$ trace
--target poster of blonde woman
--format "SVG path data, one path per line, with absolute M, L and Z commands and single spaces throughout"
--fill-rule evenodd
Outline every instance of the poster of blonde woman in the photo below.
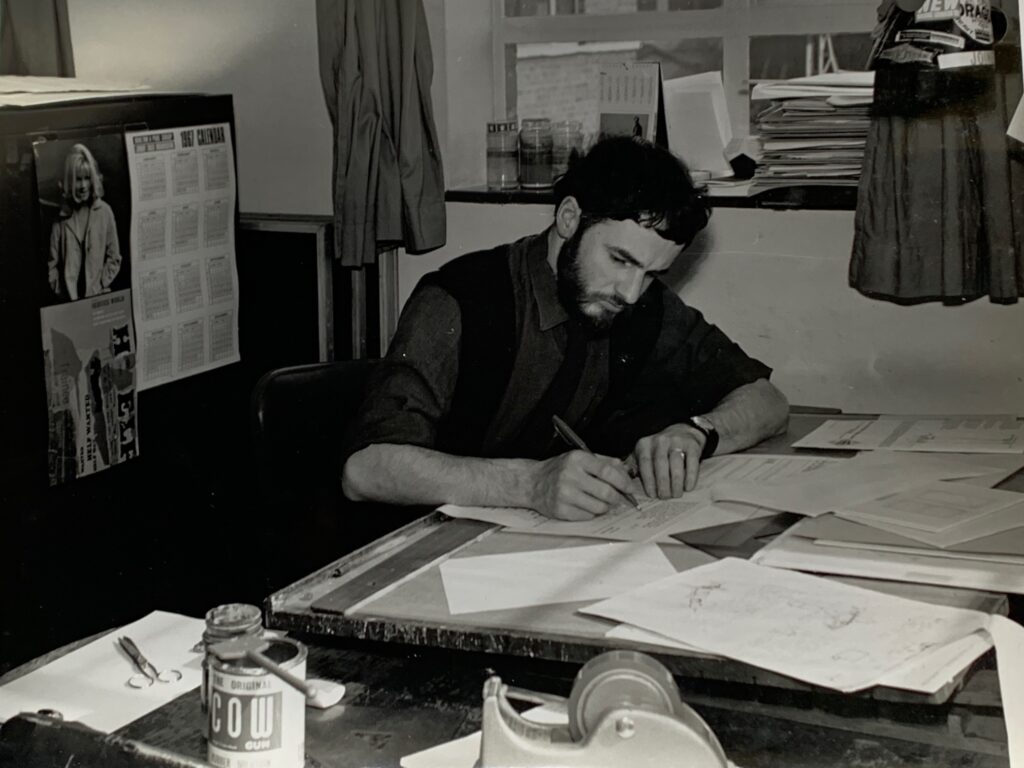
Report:
M 127 251 L 127 225 L 130 215 L 130 198 L 123 141 L 118 133 L 110 133 L 81 138 L 39 141 L 34 144 L 41 224 L 43 240 L 47 303 L 60 303 L 83 299 L 130 287 L 130 261 Z

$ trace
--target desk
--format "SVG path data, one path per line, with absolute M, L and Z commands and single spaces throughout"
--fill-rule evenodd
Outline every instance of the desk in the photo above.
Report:
M 478 730 L 482 682 L 494 671 L 512 685 L 567 696 L 577 664 L 528 659 L 341 639 L 304 637 L 309 645 L 309 675 L 344 681 L 348 690 L 340 705 L 321 711 L 307 709 L 306 768 L 395 768 L 401 755 Z M 744 768 L 816 768 L 827 766 L 886 768 L 893 766 L 959 766 L 963 768 L 1005 768 L 1007 762 L 995 742 L 984 734 L 994 711 L 981 686 L 972 682 L 959 694 L 957 703 L 931 711 L 905 711 L 902 718 L 885 717 L 856 701 L 843 716 L 829 714 L 814 695 L 791 695 L 785 703 L 740 699 L 734 689 L 699 686 L 699 693 L 684 684 L 683 696 L 713 728 L 731 760 Z M 193 691 L 115 732 L 117 737 L 135 740 L 199 761 L 205 757 L 205 745 L 201 736 L 198 691 Z M 954 722 L 980 734 L 961 738 L 956 745 L 939 734 Z M 41 659 L 0 678 L 4 682 L 45 660 Z M 935 736 L 934 744 L 921 744 L 921 734 L 927 731 Z M 0 753 L 0 766 L 12 766 Z M 0 747 L 7 738 L 0 729 Z
M 269 625 L 318 631 L 314 634 L 294 633 L 309 646 L 309 675 L 346 683 L 348 690 L 341 704 L 325 711 L 307 710 L 307 768 L 346 768 L 360 766 L 397 766 L 401 755 L 472 732 L 478 728 L 482 685 L 488 674 L 497 673 L 510 685 L 566 696 L 580 662 L 604 647 L 596 638 L 537 636 L 527 632 L 475 633 L 456 627 L 426 627 L 392 621 L 336 618 L 307 609 L 317 596 L 328 593 L 342 575 L 368 574 L 371 567 L 387 561 L 394 535 L 346 557 L 268 598 L 266 618 Z M 696 709 L 716 732 L 729 758 L 744 768 L 846 766 L 885 768 L 892 766 L 960 766 L 964 768 L 1006 767 L 1004 728 L 991 656 L 984 659 L 947 701 L 929 703 L 920 697 L 880 689 L 850 697 L 804 685 L 732 662 L 695 657 L 664 657 L 676 667 L 684 700 Z M 116 734 L 197 759 L 206 755 L 200 731 L 198 692 L 191 692 L 119 730 Z M 759 452 L 787 452 L 789 443 L 814 428 L 822 418 L 796 416 L 789 434 L 758 447 Z M 410 525 L 400 537 L 436 524 L 437 517 Z M 1020 475 L 1002 486 L 1024 490 Z M 25 666 L 0 679 L 0 683 L 29 670 Z
M 452 616 L 447 610 L 436 567 L 429 564 L 467 543 L 474 554 L 517 549 L 516 539 L 538 542 L 528 534 L 498 533 L 489 536 L 486 546 L 474 540 L 491 526 L 473 521 L 450 520 L 436 512 L 342 559 L 269 597 L 264 609 L 269 626 L 319 635 L 401 643 L 416 647 L 449 649 L 459 654 L 480 652 L 579 664 L 612 645 L 603 636 L 607 626 L 597 620 L 574 614 L 575 604 Z M 856 696 L 844 696 L 729 660 L 667 651 L 658 647 L 633 644 L 635 648 L 657 655 L 682 681 L 682 688 L 691 693 L 690 701 L 725 709 L 734 714 L 752 712 L 794 722 L 809 722 L 863 734 L 890 735 L 950 749 L 999 754 L 1005 751 L 1005 732 L 999 717 L 999 700 L 990 655 L 963 680 L 953 683 L 933 698 L 879 687 Z M 989 612 L 1005 612 L 1005 596 L 902 585 L 900 593 L 921 598 L 944 593 L 943 600 Z M 760 445 L 757 453 L 794 453 L 788 446 L 820 424 L 822 415 L 797 415 L 792 418 L 789 433 Z M 1020 476 L 1002 486 L 1022 491 Z M 550 540 L 533 548 L 556 546 Z M 366 602 L 374 593 L 384 595 Z

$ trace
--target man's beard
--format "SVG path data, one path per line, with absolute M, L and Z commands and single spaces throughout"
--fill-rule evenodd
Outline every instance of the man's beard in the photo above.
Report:
M 592 314 L 584 311 L 585 305 L 596 304 L 600 300 L 613 303 L 625 308 L 625 304 L 617 297 L 588 292 L 580 269 L 579 258 L 579 247 L 586 228 L 581 223 L 576 231 L 563 245 L 558 255 L 556 279 L 558 297 L 572 318 L 582 322 L 585 328 L 600 335 L 608 332 L 620 313 L 615 312 L 598 305 L 599 314 Z

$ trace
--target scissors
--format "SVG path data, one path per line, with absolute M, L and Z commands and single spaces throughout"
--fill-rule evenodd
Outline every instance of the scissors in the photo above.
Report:
M 120 636 L 117 641 L 139 671 L 131 676 L 126 682 L 127 687 L 139 689 L 151 686 L 154 682 L 171 683 L 181 680 L 182 674 L 178 669 L 167 669 L 160 671 L 143 655 L 135 643 L 128 636 Z

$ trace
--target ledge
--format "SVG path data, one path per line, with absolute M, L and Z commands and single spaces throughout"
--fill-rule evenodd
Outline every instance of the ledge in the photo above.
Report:
M 853 187 L 798 186 L 768 190 L 752 197 L 715 194 L 708 197 L 711 207 L 746 208 L 761 208 L 781 210 L 852 210 L 856 208 L 857 189 Z M 449 202 L 492 204 L 553 204 L 554 199 L 552 190 L 527 190 L 523 189 L 491 190 L 482 185 L 448 190 L 444 198 Z

